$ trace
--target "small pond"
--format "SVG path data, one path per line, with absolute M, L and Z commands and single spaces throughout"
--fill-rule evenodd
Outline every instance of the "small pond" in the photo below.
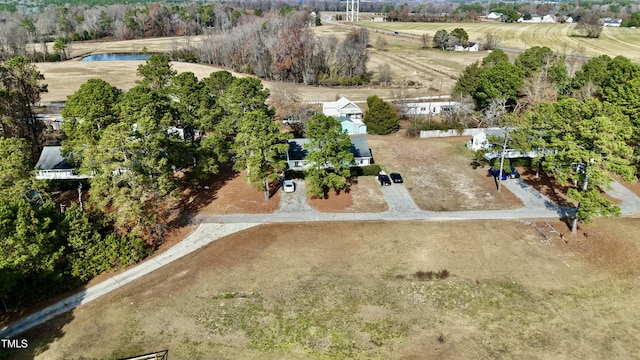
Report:
M 83 57 L 80 61 L 119 61 L 136 60 L 140 61 L 141 60 L 146 60 L 150 58 L 153 54 L 148 53 L 144 54 L 110 53 L 103 54 L 94 54 Z

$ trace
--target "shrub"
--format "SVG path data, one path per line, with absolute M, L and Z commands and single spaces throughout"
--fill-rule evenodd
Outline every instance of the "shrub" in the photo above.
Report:
M 381 169 L 380 165 L 376 164 L 371 164 L 373 165 L 363 166 L 362 167 L 358 166 L 353 167 L 350 169 L 352 177 L 353 176 L 376 176 L 380 173 Z

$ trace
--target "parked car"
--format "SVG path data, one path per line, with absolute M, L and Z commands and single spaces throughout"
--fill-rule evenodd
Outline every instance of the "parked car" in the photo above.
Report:
M 512 165 L 510 167 L 510 172 L 504 172 L 503 170 L 502 176 L 502 180 L 506 180 L 508 178 L 520 178 L 520 175 L 516 168 Z M 489 169 L 489 174 L 497 178 L 500 176 L 500 170 L 498 169 Z
M 389 175 L 393 183 L 403 183 L 403 179 L 401 175 L 402 174 L 396 173 L 390 173 Z
M 391 180 L 388 175 L 384 174 L 380 174 L 378 177 L 378 179 L 380 183 L 381 186 L 389 185 L 389 187 L 392 183 Z
M 286 193 L 290 193 L 295 191 L 295 184 L 293 180 L 284 180 L 283 185 L 283 191 Z
M 494 177 L 497 178 L 500 176 L 500 170 L 498 169 L 489 169 L 489 174 Z M 508 177 L 506 172 L 504 172 L 503 171 L 501 180 L 506 180 Z

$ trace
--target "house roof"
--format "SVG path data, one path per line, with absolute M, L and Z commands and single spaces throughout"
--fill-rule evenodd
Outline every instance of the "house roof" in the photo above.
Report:
M 339 100 L 331 102 L 323 102 L 323 112 L 329 109 L 343 110 L 351 110 L 356 113 L 362 113 L 361 109 L 354 103 L 345 97 L 341 97 Z
M 39 168 L 43 170 L 52 170 L 69 169 L 73 169 L 73 167 L 62 155 L 60 146 L 45 146 L 43 149 L 38 161 L 36 164 L 36 168 Z
M 360 125 L 364 125 L 362 119 L 354 118 L 350 118 L 343 116 L 341 116 L 336 119 L 341 123 L 345 121 L 347 121 Z
M 289 160 L 297 161 L 298 160 L 303 160 L 308 153 L 307 149 L 303 146 L 311 141 L 309 138 L 295 138 L 288 140 L 290 146 L 288 152 Z M 365 157 L 371 157 L 371 152 L 367 142 L 366 137 L 362 135 L 358 136 L 350 136 L 351 142 L 350 151 L 356 158 Z
M 350 150 L 355 158 L 362 157 L 371 157 L 371 152 L 367 142 L 365 136 L 351 136 L 351 145 Z
M 303 146 L 311 141 L 307 138 L 296 138 L 288 140 L 290 146 L 289 147 L 288 154 L 289 160 L 304 160 L 304 159 L 308 152 Z

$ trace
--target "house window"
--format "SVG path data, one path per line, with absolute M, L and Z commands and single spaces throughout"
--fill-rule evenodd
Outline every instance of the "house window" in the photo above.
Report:
M 296 168 L 300 166 L 299 163 L 299 161 L 295 161 L 294 163 L 294 167 L 296 167 Z

